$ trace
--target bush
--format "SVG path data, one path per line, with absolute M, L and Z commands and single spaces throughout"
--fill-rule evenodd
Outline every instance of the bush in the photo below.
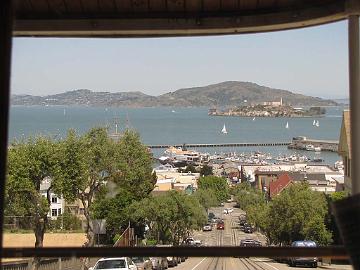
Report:
M 80 219 L 74 215 L 68 210 L 65 210 L 63 214 L 58 216 L 56 220 L 51 220 L 49 223 L 49 229 L 52 230 L 61 230 L 72 231 L 81 230 L 82 228 L 82 223 Z

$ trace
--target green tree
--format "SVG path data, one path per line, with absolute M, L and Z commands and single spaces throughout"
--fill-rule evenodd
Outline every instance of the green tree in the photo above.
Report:
M 185 169 L 180 168 L 179 167 L 178 172 L 185 173 L 191 172 L 192 173 L 197 173 L 197 171 L 195 167 L 192 165 L 190 164 L 186 166 Z
M 212 166 L 204 165 L 201 167 L 200 174 L 202 176 L 206 176 L 213 175 L 213 170 Z
M 48 219 L 47 215 L 49 211 L 50 199 L 50 192 L 52 188 L 51 182 L 45 187 L 46 197 L 41 195 L 41 185 L 46 179 L 51 180 L 59 171 L 57 164 L 58 159 L 57 152 L 57 145 L 51 139 L 43 137 L 40 137 L 26 141 L 15 143 L 9 148 L 8 157 L 8 171 L 6 189 L 6 210 L 7 214 L 30 216 L 35 234 L 35 247 L 42 247 L 44 234 L 48 223 Z
M 131 130 L 127 130 L 119 141 L 115 146 L 115 159 L 116 171 L 111 180 L 124 190 L 129 191 L 134 197 L 137 200 L 141 199 L 149 194 L 153 190 L 156 183 L 156 174 L 153 173 L 152 164 L 152 157 L 146 146 L 141 143 L 139 134 Z
M 186 195 L 175 191 L 171 191 L 163 195 L 155 197 L 150 197 L 134 203 L 128 207 L 128 212 L 133 222 L 134 222 L 146 225 L 149 229 L 148 234 L 148 238 L 153 239 L 158 239 L 156 241 L 164 244 L 169 243 L 176 245 L 180 244 L 184 238 L 188 236 L 191 230 L 198 229 L 206 222 L 206 216 L 203 208 L 195 197 Z
M 261 191 L 256 189 L 251 186 L 246 182 L 238 185 L 230 191 L 233 195 L 235 200 L 240 207 L 242 209 L 247 212 L 249 207 L 254 206 L 263 206 L 266 202 L 265 195 Z
M 211 189 L 198 189 L 194 194 L 195 197 L 204 208 L 207 213 L 209 209 L 211 207 L 213 207 L 218 206 L 220 202 L 217 199 L 215 192 Z
M 348 192 L 344 191 L 338 191 L 340 192 L 336 192 L 329 194 L 326 195 L 326 199 L 328 204 L 328 213 L 326 219 L 326 225 L 328 229 L 332 232 L 333 240 L 333 244 L 338 245 L 343 244 L 339 230 L 336 223 L 335 217 L 332 211 L 332 204 L 337 201 L 345 198 L 349 196 Z
M 325 245 L 331 242 L 331 234 L 326 228 L 324 223 L 327 212 L 327 206 L 325 198 L 323 194 L 318 192 L 312 191 L 306 183 L 301 184 L 294 184 L 285 190 L 271 202 L 269 209 L 268 219 L 268 232 L 270 232 L 269 239 L 272 239 L 275 243 L 282 244 L 289 244 L 293 241 L 298 240 L 308 239 L 316 241 L 318 244 Z
M 203 177 L 200 177 L 198 181 L 198 185 L 199 189 L 205 189 L 205 190 L 209 189 L 214 191 L 217 200 L 221 202 L 222 202 L 229 198 L 229 187 L 225 178 L 214 176 L 207 176 Z
M 152 173 L 152 158 L 146 146 L 141 143 L 139 135 L 135 131 L 127 130 L 122 137 L 119 142 L 113 145 L 115 153 L 114 156 L 114 162 L 115 170 L 109 176 L 110 180 L 104 188 L 102 196 L 98 196 L 93 206 L 93 217 L 97 219 L 106 219 L 107 223 L 108 236 L 111 240 L 114 235 L 120 233 L 128 224 L 129 219 L 126 213 L 126 207 L 134 201 L 140 200 L 148 196 L 153 189 L 156 182 L 156 174 Z
M 80 230 L 82 227 L 82 223 L 80 219 L 69 211 L 70 210 L 66 209 L 63 214 L 58 216 L 57 219 L 51 222 L 52 228 L 52 229 L 56 230 L 60 230 L 73 231 Z
M 13 143 L 9 149 L 8 156 L 7 181 L 5 195 L 6 214 L 24 216 L 29 218 L 33 230 L 35 234 L 35 247 L 42 247 L 45 232 L 49 222 L 48 217 L 50 202 L 50 192 L 53 188 L 51 179 L 52 179 L 61 173 L 58 166 L 58 145 L 49 138 L 41 137 L 32 138 L 27 141 L 17 142 Z M 36 258 L 32 264 L 32 269 L 37 269 L 40 262 L 40 258 Z M 46 196 L 41 195 L 41 186 L 46 179 L 49 183 L 43 186 Z
M 61 143 L 61 154 L 63 158 L 60 163 L 62 174 L 54 181 L 55 189 L 60 193 L 69 201 L 80 200 L 84 209 L 84 215 L 86 219 L 86 229 L 87 241 L 86 246 L 94 246 L 95 236 L 91 221 L 92 217 L 91 212 L 92 205 L 97 195 L 102 191 L 105 184 L 111 180 L 111 176 L 115 171 L 115 160 L 114 162 L 115 150 L 114 144 L 109 138 L 105 129 L 99 128 L 94 128 L 82 136 L 77 136 L 74 131 L 69 131 L 67 138 Z

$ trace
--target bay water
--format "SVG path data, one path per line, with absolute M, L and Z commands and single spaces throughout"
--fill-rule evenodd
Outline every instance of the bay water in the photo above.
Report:
M 127 127 L 132 128 L 138 131 L 144 144 L 156 144 L 211 143 L 231 143 L 284 142 L 290 142 L 293 137 L 300 136 L 305 136 L 312 139 L 339 140 L 342 117 L 342 113 L 345 108 L 341 106 L 327 107 L 325 116 L 316 118 L 263 118 L 233 117 L 207 116 L 208 108 L 178 108 L 170 107 L 148 108 L 111 108 L 76 106 L 11 106 L 10 114 L 9 141 L 25 139 L 31 136 L 43 135 L 58 138 L 63 138 L 71 127 L 81 134 L 93 127 L 100 126 L 109 128 L 110 132 L 114 132 L 116 121 L 118 125 L 118 130 L 122 131 Z M 195 149 L 203 152 L 216 153 L 227 152 L 247 153 L 257 151 L 269 153 L 275 157 L 279 155 L 302 154 L 312 158 L 316 156 L 325 159 L 327 164 L 332 164 L 341 158 L 336 153 L 324 152 L 317 154 L 310 152 L 295 150 L 289 150 L 285 147 L 272 147 L 239 147 L 207 148 Z M 160 156 L 165 149 L 154 149 L 154 156 Z M 225 123 L 228 134 L 222 134 L 221 129 Z M 319 120 L 319 127 L 313 126 L 313 120 Z M 284 128 L 288 122 L 289 128 Z

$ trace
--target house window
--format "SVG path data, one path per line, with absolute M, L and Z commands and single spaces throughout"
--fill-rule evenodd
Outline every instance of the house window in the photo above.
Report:
M 60 207 L 58 210 L 58 215 L 60 216 L 62 213 L 62 211 Z
M 55 196 L 53 196 L 51 200 L 52 203 L 57 203 L 58 202 L 57 199 L 59 199 Z
M 57 212 L 58 214 L 57 209 L 52 209 L 51 217 L 52 216 L 53 217 L 57 217 Z

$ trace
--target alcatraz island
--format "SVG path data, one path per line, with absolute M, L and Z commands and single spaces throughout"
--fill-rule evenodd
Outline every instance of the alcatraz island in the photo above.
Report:
M 323 116 L 326 112 L 325 108 L 321 107 L 311 107 L 308 109 L 300 108 L 296 108 L 286 104 L 284 104 L 281 97 L 280 101 L 268 102 L 264 102 L 260 104 L 252 104 L 239 106 L 226 109 L 220 110 L 213 108 L 209 110 L 208 114 L 212 116 L 229 116 L 252 117 L 316 117 Z

